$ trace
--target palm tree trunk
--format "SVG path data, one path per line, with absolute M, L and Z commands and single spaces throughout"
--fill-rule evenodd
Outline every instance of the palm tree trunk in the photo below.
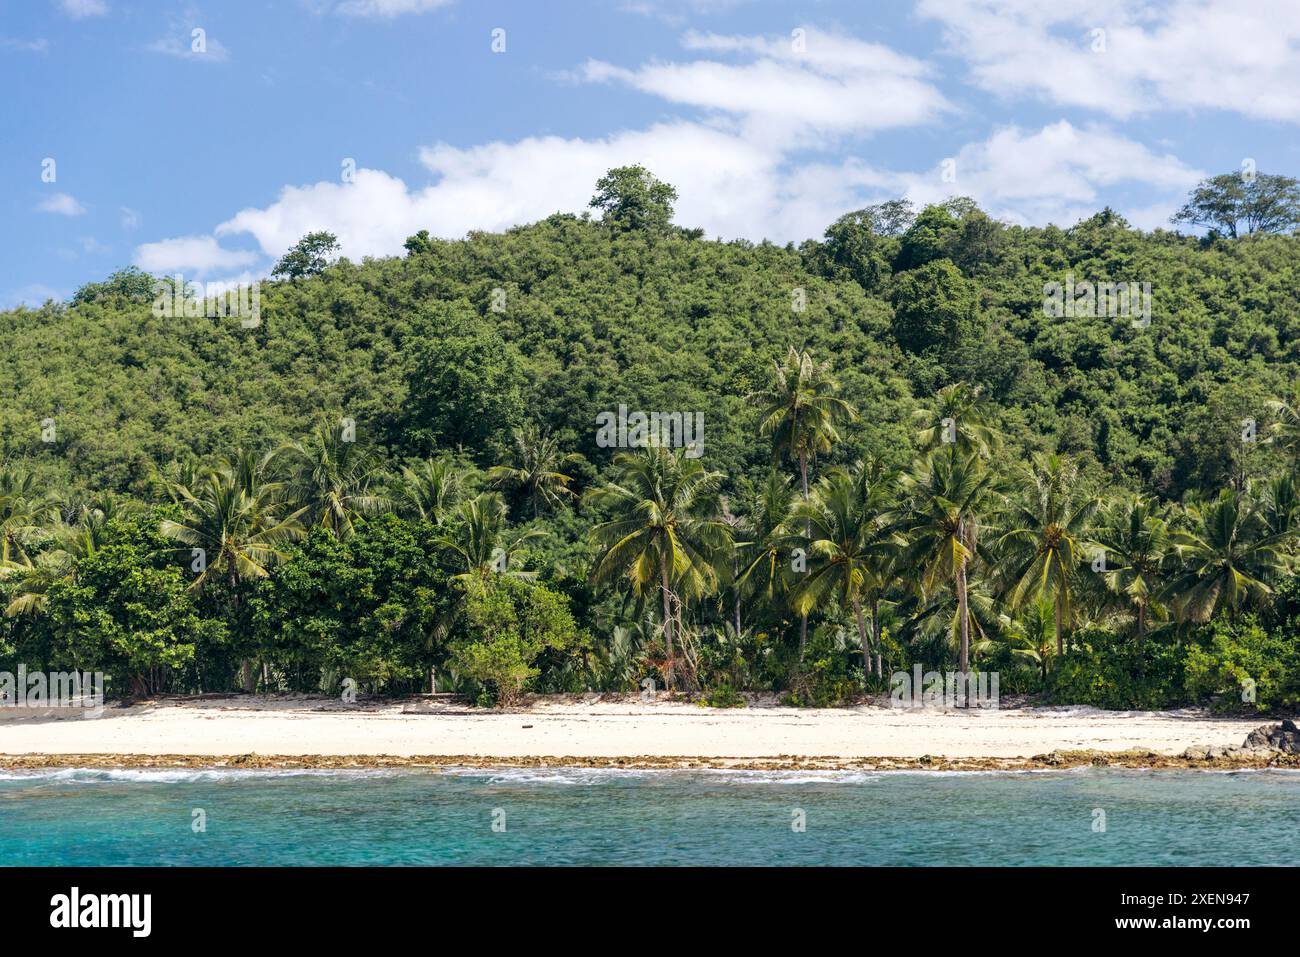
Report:
M 673 624 L 670 599 L 667 555 L 661 557 L 661 583 L 663 614 L 663 619 L 667 660 L 664 677 L 666 688 L 671 689 L 673 685 Z
M 958 566 L 955 577 L 955 583 L 957 592 L 960 636 L 959 665 L 959 670 L 963 676 L 967 673 L 969 665 L 969 625 L 967 599 L 967 583 L 965 561 Z
M 875 649 L 875 668 L 877 676 L 883 677 L 883 672 L 881 656 L 882 640 L 882 635 L 879 610 L 879 597 L 875 596 L 872 602 L 872 620 L 873 642 Z
M 1063 654 L 1063 592 L 1058 585 L 1055 604 L 1055 631 L 1058 655 Z
M 809 493 L 807 471 L 807 454 L 805 450 L 801 450 L 799 456 L 800 474 L 803 499 L 806 504 L 809 499 Z M 806 644 L 808 619 L 807 613 L 802 613 L 800 627 L 800 660 Z M 811 538 L 811 525 L 809 520 L 805 525 L 805 539 Z
M 855 594 L 852 599 L 852 605 L 854 612 L 861 643 L 864 674 L 864 687 L 871 674 L 871 646 L 859 597 Z

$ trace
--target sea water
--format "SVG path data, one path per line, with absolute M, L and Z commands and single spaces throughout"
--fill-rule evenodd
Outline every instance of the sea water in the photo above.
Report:
M 1300 865 L 1300 772 L 1138 771 L 1096 768 L 1039 772 L 830 772 L 646 771 L 559 768 L 419 771 L 212 771 L 74 770 L 0 773 L 0 864 L 13 865 Z

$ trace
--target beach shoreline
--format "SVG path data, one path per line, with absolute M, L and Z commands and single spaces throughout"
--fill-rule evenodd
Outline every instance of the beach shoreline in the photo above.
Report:
M 749 708 L 713 709 L 662 695 L 647 699 L 634 695 L 538 696 L 522 708 L 505 711 L 477 708 L 443 698 L 344 702 L 297 695 L 269 697 L 238 696 L 156 700 L 128 706 L 109 706 L 99 718 L 28 716 L 11 712 L 0 717 L 0 769 L 91 767 L 398 768 L 493 767 L 724 768 L 747 770 L 1029 770 L 1101 765 L 1140 768 L 1300 767 L 1300 755 L 1259 752 L 1222 753 L 1242 746 L 1248 732 L 1271 720 L 1261 717 L 1225 717 L 1194 710 L 1162 712 L 1108 712 L 1092 708 L 1005 707 L 994 710 L 895 709 L 878 700 L 847 708 L 805 709 L 780 706 L 775 696 L 753 699 Z

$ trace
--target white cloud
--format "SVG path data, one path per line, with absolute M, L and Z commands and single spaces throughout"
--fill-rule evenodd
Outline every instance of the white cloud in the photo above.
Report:
M 67 293 L 46 285 L 37 283 L 28 285 L 13 291 L 0 298 L 0 308 L 8 309 L 23 306 L 34 309 L 40 307 L 48 300 L 60 301 L 67 298 Z
M 83 214 L 87 211 L 76 199 L 69 194 L 60 192 L 52 194 L 42 199 L 37 206 L 38 211 L 65 216 L 78 216 Z
M 141 216 L 139 212 L 129 207 L 124 206 L 119 208 L 121 216 L 120 221 L 121 227 L 125 230 L 133 230 L 139 227 L 141 220 Z
M 452 0 L 347 0 L 337 6 L 337 12 L 346 16 L 386 19 L 391 19 L 401 15 L 428 12 L 449 4 Z
M 239 270 L 258 261 L 258 255 L 252 251 L 223 249 L 213 236 L 189 236 L 163 240 L 138 246 L 135 251 L 135 264 L 147 272 L 158 274 L 177 272 L 188 272 L 202 276 L 217 271 Z
M 847 177 L 890 195 L 904 195 L 920 206 L 955 196 L 971 196 L 993 217 L 1024 225 L 1044 225 L 1050 222 L 1066 226 L 1101 209 L 1100 190 L 1124 184 L 1139 185 L 1150 201 L 1139 207 L 1118 210 L 1136 225 L 1146 229 L 1168 225 L 1168 216 L 1182 201 L 1187 190 L 1206 175 L 1170 155 L 1158 155 L 1141 144 L 1100 127 L 1079 128 L 1063 120 L 1031 133 L 1016 127 L 1001 128 L 984 141 L 965 145 L 952 157 L 955 182 L 944 182 L 942 162 L 925 172 L 882 173 L 874 170 L 845 171 Z
M 48 39 L 40 38 L 33 40 L 23 40 L 6 37 L 0 37 L 0 49 L 7 49 L 21 52 L 44 53 L 48 52 L 49 46 Z
M 745 63 L 702 59 L 681 63 L 653 63 L 627 70 L 596 59 L 588 62 L 580 75 L 591 82 L 620 82 L 667 100 L 740 118 L 751 135 L 776 139 L 793 135 L 862 132 L 930 123 L 951 108 L 939 91 L 925 79 L 930 71 L 922 61 L 900 54 L 882 45 L 803 28 L 790 37 L 774 38 L 689 33 L 683 41 L 686 49 L 743 59 Z
M 108 5 L 102 0 L 60 0 L 59 6 L 68 16 L 79 19 L 106 15 L 109 11 Z
M 1035 0 L 918 0 L 918 13 L 941 22 L 950 50 L 967 61 L 974 81 L 985 89 L 1010 97 L 1032 94 L 1053 103 L 1088 108 L 1122 118 L 1157 110 L 1211 108 L 1262 118 L 1300 122 L 1300 5 L 1291 0 L 1172 0 L 1161 5 L 1110 0 L 1054 0 L 1049 5 Z

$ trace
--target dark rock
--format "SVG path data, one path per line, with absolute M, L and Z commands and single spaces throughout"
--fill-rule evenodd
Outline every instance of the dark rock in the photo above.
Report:
M 1292 720 L 1287 719 L 1276 725 L 1264 725 L 1251 732 L 1244 741 L 1244 747 L 1250 749 L 1268 749 L 1300 755 L 1300 730 Z

